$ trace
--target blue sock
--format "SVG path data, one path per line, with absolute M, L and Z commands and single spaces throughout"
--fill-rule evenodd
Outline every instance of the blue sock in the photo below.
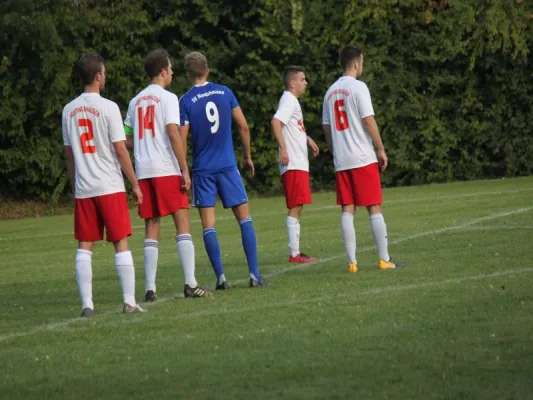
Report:
M 221 254 L 218 240 L 215 228 L 208 228 L 203 230 L 203 237 L 205 248 L 211 263 L 216 275 L 217 279 L 217 283 L 221 283 L 218 281 L 220 276 L 224 274 L 222 261 L 221 258 Z
M 262 278 L 259 273 L 257 252 L 255 231 L 253 225 L 251 217 L 247 217 L 239 222 L 241 233 L 243 247 L 246 255 L 249 270 L 250 274 L 252 274 L 258 279 Z

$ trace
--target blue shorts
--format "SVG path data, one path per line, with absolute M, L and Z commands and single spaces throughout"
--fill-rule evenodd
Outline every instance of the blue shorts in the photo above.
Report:
M 218 194 L 223 204 L 224 208 L 231 208 L 248 202 L 247 194 L 240 174 L 237 168 L 206 175 L 193 175 L 192 182 L 193 193 L 192 202 L 193 206 L 199 208 L 214 207 L 216 203 L 217 195 Z

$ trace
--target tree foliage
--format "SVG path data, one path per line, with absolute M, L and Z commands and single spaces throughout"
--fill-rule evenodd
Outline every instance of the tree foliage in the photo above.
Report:
M 108 81 L 105 96 L 117 102 L 124 112 L 130 98 L 147 83 L 142 68 L 142 59 L 149 50 L 163 46 L 173 55 L 175 78 L 171 89 L 181 96 L 189 87 L 182 67 L 182 56 L 189 50 L 200 50 L 208 56 L 212 79 L 232 88 L 240 101 L 253 133 L 253 154 L 258 172 L 256 177 L 247 181 L 248 188 L 260 192 L 279 191 L 277 147 L 270 130 L 270 122 L 283 89 L 281 73 L 286 64 L 304 65 L 309 82 L 308 91 L 301 99 L 307 131 L 321 146 L 322 154 L 310 164 L 314 187 L 328 187 L 334 180 L 331 155 L 326 148 L 321 131 L 321 110 L 323 94 L 340 74 L 337 58 L 339 48 L 346 43 L 360 44 L 365 56 L 365 70 L 362 78 L 370 87 L 377 119 L 392 165 L 382 178 L 388 186 L 529 174 L 533 172 L 529 157 L 533 150 L 533 125 L 529 121 L 533 113 L 533 2 L 518 0 L 350 0 L 345 2 L 320 0 L 152 0 L 127 1 L 123 0 L 18 0 L 2 2 L 0 16 L 0 179 L 0 195 L 55 199 L 67 189 L 60 130 L 62 109 L 80 90 L 72 76 L 73 64 L 82 53 L 96 51 L 107 59 Z

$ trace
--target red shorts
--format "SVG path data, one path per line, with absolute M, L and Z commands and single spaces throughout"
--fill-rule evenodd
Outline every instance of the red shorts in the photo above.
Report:
M 139 208 L 139 216 L 144 219 L 149 218 L 162 217 L 170 214 L 182 209 L 189 209 L 189 203 L 187 194 L 181 191 L 181 187 L 182 177 L 177 175 L 158 177 L 144 179 L 140 179 L 139 183 L 143 196 L 143 201 Z
M 353 204 L 357 206 L 369 206 L 382 204 L 382 195 L 381 182 L 378 164 L 373 163 L 363 167 L 340 171 L 336 171 L 336 181 L 337 205 L 349 205 Z
M 106 232 L 106 240 L 109 242 L 116 242 L 126 237 L 131 235 L 132 231 L 127 199 L 125 192 L 120 192 L 88 198 L 79 199 L 75 199 L 75 212 L 74 216 L 75 226 L 75 237 L 78 241 L 91 242 L 103 240 L 103 231 L 105 226 Z
M 281 178 L 283 183 L 285 194 L 287 208 L 291 209 L 299 205 L 310 204 L 312 203 L 310 186 L 310 179 L 308 171 L 298 170 L 289 170 L 283 174 Z

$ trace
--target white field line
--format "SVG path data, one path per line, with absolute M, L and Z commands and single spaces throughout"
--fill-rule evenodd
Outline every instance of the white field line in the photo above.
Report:
M 397 239 L 389 242 L 389 244 L 395 244 L 415 239 L 426 236 L 436 235 L 450 231 L 463 229 L 477 223 L 528 211 L 533 209 L 533 207 L 526 207 L 492 214 L 484 217 L 476 218 L 460 224 L 423 232 Z M 29 330 L 11 334 L 0 336 L 0 342 L 17 337 L 22 337 L 46 331 L 54 330 L 65 327 L 77 321 L 84 320 L 80 318 L 74 318 L 66 321 L 38 326 Z M 323 258 L 312 264 L 300 264 L 288 267 L 264 275 L 268 277 L 277 276 L 292 271 L 311 267 L 326 262 L 346 256 L 343 253 L 329 258 Z M 411 288 L 423 285 L 431 286 L 441 282 L 458 282 L 462 280 L 473 279 L 472 277 L 466 277 L 442 281 L 428 282 L 427 283 L 393 287 L 400 291 L 402 287 Z M 498 276 L 519 271 L 530 272 L 533 268 L 528 269 L 507 270 L 496 275 L 492 274 L 484 275 L 477 275 L 482 278 L 485 277 Z M 224 313 L 231 312 L 231 310 L 223 310 L 206 312 L 209 314 L 195 313 L 199 316 L 204 315 L 214 315 L 218 313 Z M 175 299 L 175 297 L 158 298 L 158 303 L 165 302 Z M 358 253 L 374 250 L 371 246 L 358 249 Z M 247 280 L 232 281 L 233 284 L 243 283 L 249 281 Z M 119 313 L 111 311 L 100 315 L 109 315 Z M 245 308 L 240 311 L 252 310 L 252 308 Z M 369 293 L 373 291 L 385 289 L 372 289 Z M 184 315 L 196 316 L 190 313 Z
M 403 285 L 389 286 L 369 289 L 358 292 L 327 295 L 296 300 L 270 303 L 246 307 L 228 308 L 205 311 L 185 313 L 174 316 L 165 317 L 165 321 L 171 321 L 189 318 L 194 318 L 214 316 L 225 314 L 233 315 L 239 313 L 287 307 L 303 304 L 326 302 L 334 300 L 347 298 L 354 299 L 362 298 L 378 294 L 391 293 L 396 293 L 410 290 L 423 289 L 430 287 L 440 287 L 451 284 L 456 284 L 468 281 L 473 281 L 504 276 L 514 277 L 516 275 L 533 272 L 533 268 L 527 268 L 509 269 L 488 274 L 483 274 L 411 284 Z M 79 318 L 53 324 L 44 325 L 25 331 L 0 336 L 0 342 L 41 333 L 47 331 L 65 331 L 69 329 L 69 325 L 77 322 L 90 324 L 90 320 Z M 130 325 L 134 323 L 144 323 L 145 321 L 139 313 L 138 318 L 126 322 L 122 321 L 106 321 L 105 326 L 109 327 L 126 324 Z M 117 314 L 116 312 L 110 312 L 99 315 L 106 315 Z M 77 330 L 82 328 L 78 325 Z
M 500 191 L 481 192 L 443 196 L 418 197 L 392 200 L 384 203 L 385 207 L 396 204 L 425 201 L 436 201 L 449 200 L 473 197 L 520 193 L 521 192 L 533 191 L 533 188 L 526 188 L 522 189 L 516 189 Z M 73 235 L 73 231 L 63 231 L 65 232 L 47 233 L 32 235 L 18 236 L 0 237 L 0 242 L 31 239 L 46 238 L 57 236 Z M 264 212 L 252 213 L 252 218 L 267 217 L 271 216 L 286 215 L 287 211 L 274 211 L 270 212 Z M 305 208 L 305 213 L 321 211 L 332 209 L 337 209 L 340 207 L 336 205 L 329 205 L 331 206 L 314 207 L 310 206 Z M 217 221 L 233 220 L 235 216 L 231 215 L 217 216 Z M 144 228 L 144 224 L 140 224 L 136 225 L 132 225 L 132 229 L 137 229 Z M 191 218 L 191 223 L 198 223 L 201 221 L 197 218 Z M 166 228 L 163 224 L 162 229 Z

